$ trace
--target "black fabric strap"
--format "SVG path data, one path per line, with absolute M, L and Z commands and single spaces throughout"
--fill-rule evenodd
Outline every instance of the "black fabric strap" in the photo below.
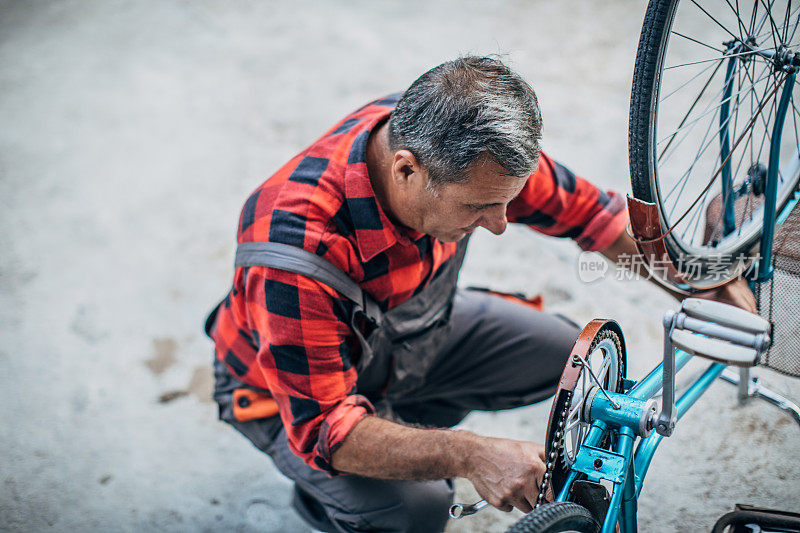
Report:
M 307 276 L 329 286 L 362 308 L 365 314 L 376 323 L 380 323 L 382 314 L 376 302 L 359 287 L 351 278 L 330 262 L 315 254 L 297 247 L 280 243 L 266 242 L 248 242 L 238 244 L 235 259 L 235 267 L 262 266 L 283 270 Z

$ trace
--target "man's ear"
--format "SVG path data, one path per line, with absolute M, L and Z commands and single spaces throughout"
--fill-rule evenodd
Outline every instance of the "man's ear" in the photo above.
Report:
M 427 174 L 422 166 L 413 153 L 408 150 L 399 150 L 394 153 L 391 171 L 393 181 L 397 187 L 404 189 L 413 185 L 425 184 L 427 179 Z

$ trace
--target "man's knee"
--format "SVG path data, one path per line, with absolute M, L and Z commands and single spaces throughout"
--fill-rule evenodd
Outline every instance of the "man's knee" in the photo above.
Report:
M 375 484 L 369 494 L 360 494 L 358 499 L 362 506 L 329 506 L 327 510 L 329 519 L 343 531 L 382 531 L 424 533 L 437 533 L 443 531 L 448 518 L 448 510 L 453 501 L 453 488 L 451 480 L 437 480 L 433 481 L 389 481 L 381 483 L 380 488 Z

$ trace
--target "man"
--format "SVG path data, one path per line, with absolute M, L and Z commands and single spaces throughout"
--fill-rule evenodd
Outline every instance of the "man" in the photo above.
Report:
M 245 203 L 239 223 L 237 261 L 232 290 L 209 319 L 206 327 L 216 344 L 216 392 L 221 416 L 272 458 L 279 469 L 295 482 L 294 507 L 316 528 L 327 531 L 442 531 L 452 499 L 452 477 L 466 477 L 490 504 L 503 510 L 532 508 L 545 467 L 541 444 L 477 436 L 468 432 L 443 429 L 456 425 L 471 409 L 496 410 L 529 404 L 551 397 L 579 328 L 565 320 L 482 292 L 455 289 L 469 234 L 480 226 L 500 235 L 509 221 L 526 224 L 545 234 L 573 238 L 584 250 L 599 250 L 611 258 L 637 251 L 624 230 L 628 220 L 622 196 L 601 191 L 540 152 L 541 118 L 534 91 L 496 58 L 465 57 L 439 65 L 416 80 L 404 94 L 375 101 L 348 116 L 259 187 Z M 717 296 L 749 307 L 752 296 L 738 288 Z

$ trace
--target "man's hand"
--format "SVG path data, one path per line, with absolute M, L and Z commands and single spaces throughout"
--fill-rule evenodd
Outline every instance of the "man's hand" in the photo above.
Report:
M 746 281 L 741 278 L 737 279 L 721 287 L 692 295 L 694 297 L 717 301 L 723 303 L 734 305 L 752 313 L 757 313 L 756 300 Z
M 511 511 L 513 506 L 526 513 L 531 511 L 536 503 L 540 484 L 545 471 L 545 447 L 540 444 L 503 439 L 481 438 L 482 442 L 477 446 L 469 459 L 467 476 L 473 484 L 478 493 L 491 505 L 503 511 Z

